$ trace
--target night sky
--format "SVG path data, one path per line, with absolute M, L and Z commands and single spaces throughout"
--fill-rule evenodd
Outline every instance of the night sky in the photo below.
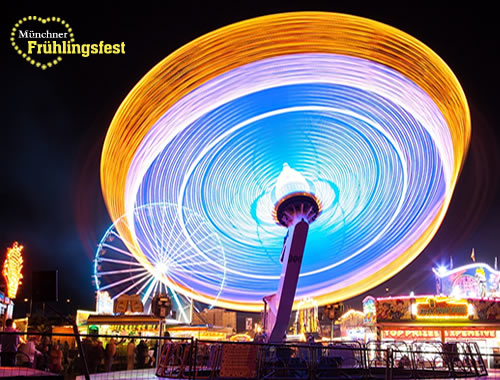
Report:
M 109 123 L 121 102 L 134 85 L 158 62 L 176 49 L 197 37 L 227 24 L 262 15 L 295 10 L 319 10 L 354 14 L 380 21 L 403 30 L 426 44 L 444 59 L 459 79 L 470 105 L 472 117 L 472 140 L 469 152 L 445 221 L 431 243 L 413 263 L 389 281 L 369 293 L 376 295 L 388 294 L 395 295 L 411 292 L 433 292 L 434 283 L 430 269 L 439 263 L 446 264 L 452 255 L 455 266 L 470 262 L 470 251 L 474 246 L 477 260 L 493 264 L 494 256 L 500 256 L 500 223 L 497 217 L 500 211 L 500 194 L 498 190 L 500 132 L 498 80 L 500 37 L 493 9 L 403 8 L 390 8 L 379 5 L 368 8 L 342 5 L 339 1 L 326 4 L 307 3 L 259 8 L 250 1 L 241 6 L 196 5 L 185 2 L 186 8 L 180 9 L 180 4 L 170 7 L 142 6 L 140 2 L 132 8 L 123 7 L 108 11 L 87 5 L 77 6 L 71 11 L 39 5 L 30 7 L 22 5 L 2 11 L 3 71 L 3 113 L 1 161 L 2 165 L 0 239 L 2 263 L 5 250 L 16 240 L 25 245 L 25 279 L 17 303 L 30 296 L 31 270 L 59 270 L 61 309 L 67 298 L 71 298 L 70 308 L 93 308 L 92 261 L 96 245 L 111 222 L 104 205 L 100 188 L 99 173 L 100 152 Z M 43 71 L 30 65 L 13 50 L 9 40 L 11 29 L 18 19 L 30 15 L 63 17 L 73 28 L 77 42 L 93 42 L 126 43 L 126 55 L 65 56 L 59 66 Z M 361 296 L 347 303 L 359 307 Z

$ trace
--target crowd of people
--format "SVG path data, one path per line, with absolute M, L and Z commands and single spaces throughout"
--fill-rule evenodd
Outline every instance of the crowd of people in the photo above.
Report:
M 12 319 L 6 319 L 4 332 L 8 332 L 11 334 L 2 334 L 0 339 L 2 366 L 21 366 L 45 370 L 56 373 L 61 373 L 63 370 L 63 365 L 68 362 L 70 355 L 70 348 L 68 342 L 54 341 L 47 335 L 31 335 L 29 330 L 27 340 L 22 340 L 13 325 Z
M 3 331 L 10 334 L 0 334 L 1 358 L 1 366 L 9 367 L 20 366 L 58 373 L 75 373 L 83 371 L 83 362 L 79 357 L 77 345 L 74 341 L 69 344 L 67 340 L 62 341 L 55 336 L 33 334 L 28 331 L 26 340 L 22 338 L 13 326 L 12 320 L 8 319 Z M 82 347 L 86 360 L 87 367 L 90 373 L 108 372 L 117 370 L 151 368 L 155 366 L 156 350 L 156 345 L 141 338 L 136 345 L 136 339 L 132 338 L 119 340 L 112 338 L 103 343 L 97 336 L 87 336 L 82 342 Z
M 102 341 L 95 337 L 87 337 L 82 342 L 83 348 L 87 362 L 89 373 L 106 372 L 119 369 L 125 369 L 123 360 L 116 360 L 118 347 L 126 342 L 125 338 L 119 341 L 114 338 L 110 339 L 105 346 Z M 130 338 L 125 348 L 121 350 L 126 358 L 126 369 L 129 370 L 155 367 L 155 359 L 156 345 L 150 348 L 142 338 L 136 346 L 136 339 Z

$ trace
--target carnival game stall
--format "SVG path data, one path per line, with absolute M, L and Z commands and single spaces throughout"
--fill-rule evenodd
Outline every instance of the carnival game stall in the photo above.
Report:
M 341 340 L 355 341 L 359 341 L 363 342 L 365 338 L 364 313 L 360 311 L 352 309 L 348 309 L 335 323 L 340 326 L 340 334 Z
M 392 342 L 417 345 L 419 349 L 424 351 L 429 350 L 432 343 L 475 342 L 477 343 L 483 355 L 496 353 L 500 345 L 500 299 L 494 298 L 455 298 L 446 296 L 426 295 L 416 296 L 388 297 L 377 298 L 367 297 L 364 301 L 365 311 L 375 308 L 375 313 L 365 314 L 365 323 L 369 333 L 367 337 L 383 343 Z M 490 367 L 496 364 L 490 360 Z

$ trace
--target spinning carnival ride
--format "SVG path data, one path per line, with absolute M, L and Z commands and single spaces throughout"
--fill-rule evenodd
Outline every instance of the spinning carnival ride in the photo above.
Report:
M 295 302 L 311 296 L 321 305 L 355 296 L 387 280 L 415 258 L 431 240 L 445 216 L 470 139 L 470 118 L 465 96 L 454 74 L 434 52 L 412 37 L 387 25 L 354 16 L 317 12 L 297 12 L 260 17 L 224 27 L 190 42 L 161 61 L 135 86 L 118 109 L 107 134 L 102 154 L 101 175 L 103 194 L 112 219 L 126 221 L 115 225 L 115 231 L 135 260 L 157 280 L 175 292 L 206 303 L 237 310 L 261 311 L 263 297 L 275 292 L 280 278 L 284 227 L 277 222 L 275 205 L 292 193 L 305 192 L 317 204 L 316 219 L 310 226 L 297 284 Z M 161 237 L 172 222 L 179 227 L 176 231 L 192 252 L 186 262 L 163 247 Z M 216 241 L 220 250 L 194 234 L 189 212 L 196 214 Z M 176 205 L 170 221 L 155 213 L 137 215 L 135 211 L 150 204 Z M 201 270 L 170 270 L 171 266 L 181 267 L 188 262 Z M 163 263 L 157 260 L 158 249 L 165 253 Z

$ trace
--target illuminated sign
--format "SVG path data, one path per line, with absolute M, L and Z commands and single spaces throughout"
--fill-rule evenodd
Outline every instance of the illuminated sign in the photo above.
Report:
M 381 335 L 382 339 L 411 340 L 419 340 L 417 339 L 426 340 L 436 338 L 441 339 L 441 330 L 401 330 L 395 329 L 393 330 L 382 330 Z
M 469 306 L 466 301 L 445 299 L 441 300 L 434 298 L 429 298 L 424 302 L 416 302 L 416 315 L 417 319 L 460 319 L 467 318 L 469 314 Z
M 365 329 L 361 327 L 356 327 L 358 328 L 351 328 L 347 329 L 346 333 L 346 337 L 347 336 L 354 340 L 363 340 L 365 336 Z
M 173 337 L 185 337 L 183 338 L 192 337 L 197 337 L 198 339 L 217 340 L 222 340 L 226 339 L 227 335 L 225 332 L 213 331 L 195 331 L 187 329 L 188 330 L 169 330 L 170 335 Z
M 21 272 L 23 267 L 23 258 L 22 256 L 23 246 L 18 244 L 18 242 L 14 242 L 13 246 L 7 250 L 6 259 L 5 259 L 2 273 L 4 277 L 7 288 L 7 294 L 10 299 L 15 299 L 17 294 L 18 288 L 21 283 L 23 276 Z
M 228 339 L 231 341 L 245 342 L 249 342 L 252 341 L 252 337 L 247 334 L 237 334 L 232 336 Z
M 445 330 L 445 337 L 448 338 L 460 338 L 464 339 L 469 338 L 496 338 L 496 330 Z
M 373 297 L 367 296 L 363 301 L 363 307 L 364 321 L 365 325 L 374 325 L 376 322 L 376 311 L 375 300 Z
M 441 330 L 433 329 L 391 329 L 389 330 L 382 330 L 381 335 L 382 339 L 403 340 L 424 340 L 441 339 Z M 444 335 L 445 339 L 492 339 L 496 338 L 496 330 L 481 330 L 477 329 L 473 330 L 468 330 L 464 329 L 462 330 L 444 330 Z

